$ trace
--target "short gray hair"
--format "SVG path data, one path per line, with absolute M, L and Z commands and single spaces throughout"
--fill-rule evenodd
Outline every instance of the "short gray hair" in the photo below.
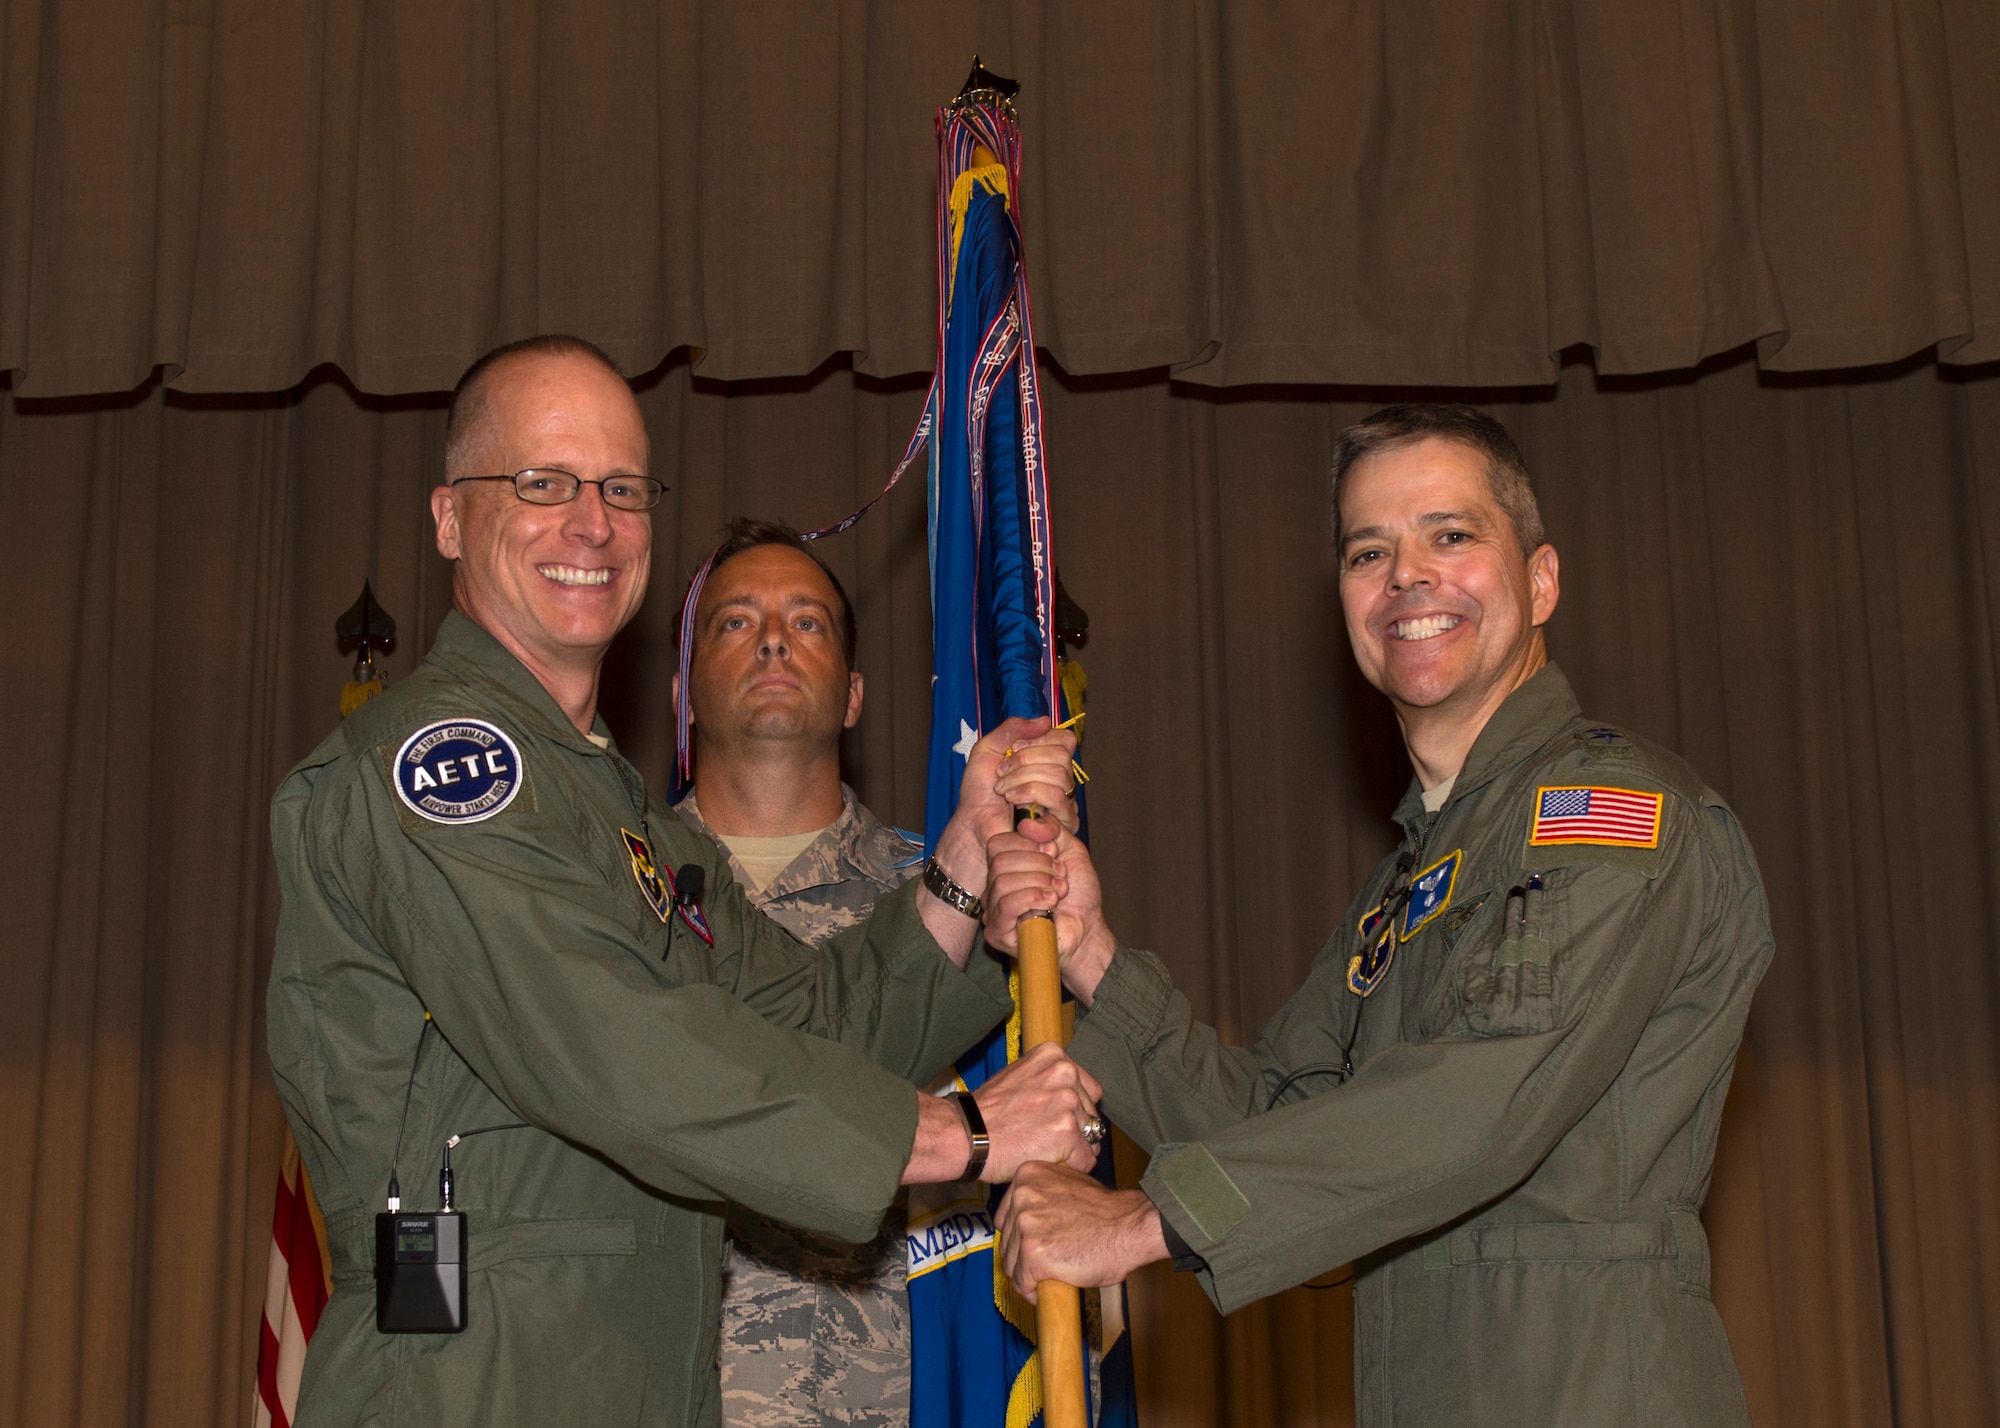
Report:
M 485 353 L 466 369 L 454 388 L 447 407 L 445 441 L 445 470 L 448 477 L 490 473 L 469 473 L 460 468 L 470 459 L 470 449 L 485 421 L 487 405 L 486 392 L 493 369 L 514 358 L 531 356 L 575 357 L 594 362 L 622 381 L 626 380 L 614 360 L 600 348 L 586 339 L 566 334 L 543 334 L 504 344 Z
M 1474 407 L 1456 403 L 1405 403 L 1387 406 L 1341 432 L 1335 443 L 1332 464 L 1332 498 L 1336 544 L 1341 539 L 1340 487 L 1349 470 L 1363 458 L 1403 449 L 1434 437 L 1456 442 L 1476 451 L 1484 458 L 1490 492 L 1512 525 L 1524 558 L 1546 543 L 1545 530 L 1525 462 L 1515 441 L 1499 421 Z

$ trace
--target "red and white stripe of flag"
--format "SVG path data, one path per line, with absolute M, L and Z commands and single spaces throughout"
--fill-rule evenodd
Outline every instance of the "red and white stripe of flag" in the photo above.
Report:
M 294 1418 L 306 1348 L 330 1295 L 324 1227 L 289 1126 L 285 1135 L 283 1163 L 277 1187 L 264 1313 L 260 1331 L 256 1404 L 252 1428 L 289 1428 Z
M 1538 789 L 1537 808 L 1529 840 L 1532 845 L 1581 843 L 1652 847 L 1658 844 L 1663 796 L 1657 793 L 1598 786 L 1557 786 Z

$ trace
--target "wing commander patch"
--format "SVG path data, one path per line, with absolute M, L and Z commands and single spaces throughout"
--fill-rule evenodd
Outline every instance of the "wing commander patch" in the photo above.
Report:
M 1599 786 L 1544 786 L 1537 790 L 1535 813 L 1528 836 L 1529 846 L 1588 845 L 1635 848 L 1658 847 L 1664 797 L 1660 793 Z
M 662 923 L 669 921 L 672 902 L 672 892 L 656 867 L 648 840 L 640 834 L 621 828 L 621 840 L 629 854 L 633 872 L 643 897 Z
M 473 718 L 438 721 L 414 732 L 399 749 L 393 765 L 397 795 L 409 810 L 430 821 L 445 824 L 476 823 L 498 814 L 514 800 L 522 784 L 525 766 L 513 741 L 493 725 Z

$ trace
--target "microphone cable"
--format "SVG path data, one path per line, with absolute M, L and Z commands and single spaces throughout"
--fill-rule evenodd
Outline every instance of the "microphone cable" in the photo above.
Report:
M 400 1211 L 399 1163 L 400 1148 L 404 1138 L 414 1085 L 428 1032 L 432 1024 L 431 1014 L 426 1010 L 412 1062 L 406 1089 L 387 1189 L 387 1209 L 391 1214 Z

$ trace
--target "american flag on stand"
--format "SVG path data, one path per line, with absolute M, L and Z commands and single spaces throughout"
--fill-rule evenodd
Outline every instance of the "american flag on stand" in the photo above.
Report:
M 1663 798 L 1659 793 L 1598 786 L 1545 786 L 1538 790 L 1536 810 L 1529 838 L 1530 845 L 1583 844 L 1652 848 L 1658 845 Z
M 324 1228 L 296 1145 L 287 1127 L 282 1166 L 277 1188 L 263 1321 L 260 1325 L 256 1406 L 253 1415 L 253 1428 L 289 1428 L 294 1417 L 307 1343 L 331 1294 Z

